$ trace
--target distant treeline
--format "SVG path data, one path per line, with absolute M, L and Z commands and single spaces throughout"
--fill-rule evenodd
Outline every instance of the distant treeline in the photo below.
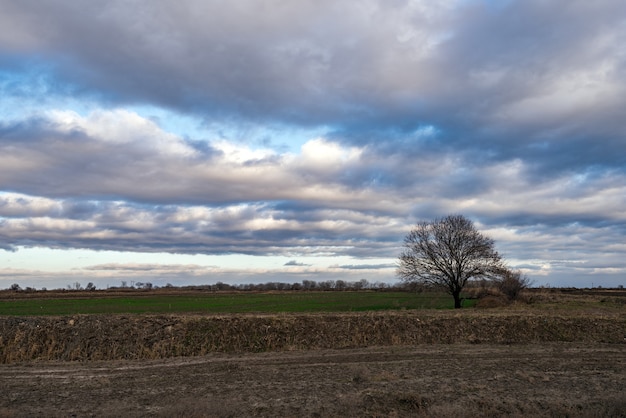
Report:
M 305 280 L 296 283 L 276 282 L 237 284 L 231 284 L 220 282 L 214 284 L 175 286 L 169 283 L 163 286 L 158 286 L 148 282 L 130 282 L 122 281 L 120 286 L 110 286 L 100 289 L 91 282 L 84 286 L 80 283 L 76 282 L 64 288 L 50 290 L 57 292 L 92 291 L 127 291 L 138 290 L 147 291 L 168 289 L 173 290 L 206 291 L 216 292 L 221 291 L 357 291 L 362 290 L 385 291 L 422 291 L 426 290 L 425 286 L 412 283 L 399 282 L 392 284 L 384 282 L 370 282 L 363 279 L 358 281 L 330 280 L 321 281 Z M 16 292 L 47 292 L 46 288 L 38 289 L 27 287 L 23 288 L 15 282 L 5 291 Z
M 209 291 L 213 292 L 224 291 L 353 291 L 369 290 L 374 291 L 392 291 L 425 292 L 441 290 L 427 285 L 413 282 L 399 282 L 391 284 L 384 282 L 372 282 L 362 279 L 358 281 L 328 280 L 323 281 L 305 280 L 296 283 L 276 282 L 237 284 L 229 284 L 218 281 L 214 284 L 176 286 L 169 283 L 163 286 L 154 285 L 150 282 L 132 282 L 122 281 L 120 286 L 108 286 L 104 288 L 99 288 L 91 282 L 84 286 L 80 283 L 76 282 L 64 288 L 52 289 L 51 292 L 102 291 L 162 291 L 169 290 L 192 291 Z M 593 291 L 598 292 L 615 290 L 624 291 L 624 286 L 620 285 L 615 288 L 603 288 L 599 286 L 590 289 L 568 288 L 551 288 L 542 286 L 528 290 L 566 292 L 572 293 Z M 466 293 L 475 296 L 492 288 L 497 287 L 497 283 L 485 279 L 469 283 L 466 287 Z M 26 293 L 43 292 L 49 291 L 45 288 L 37 289 L 31 287 L 22 288 L 19 284 L 15 283 L 8 288 L 0 292 Z

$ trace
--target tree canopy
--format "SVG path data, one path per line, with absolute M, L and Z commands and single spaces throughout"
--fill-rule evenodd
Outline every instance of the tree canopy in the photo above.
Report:
M 430 222 L 419 222 L 404 239 L 404 249 L 400 256 L 397 274 L 404 281 L 427 284 L 442 288 L 454 297 L 455 308 L 461 308 L 461 292 L 470 279 L 496 278 L 508 271 L 494 246 L 494 241 L 478 231 L 472 221 L 461 215 L 450 215 Z

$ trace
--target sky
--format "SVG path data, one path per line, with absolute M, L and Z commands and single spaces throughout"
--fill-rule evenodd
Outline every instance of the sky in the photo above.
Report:
M 521 269 L 536 286 L 612 287 L 626 284 L 626 2 L 619 0 L 443 0 L 360 0 L 236 0 L 227 2 L 199 0 L 109 0 L 94 2 L 67 0 L 0 0 L 0 289 L 17 282 L 21 287 L 54 288 L 91 281 L 99 288 L 127 283 L 186 284 L 291 282 L 336 280 L 396 283 L 395 267 L 404 237 L 415 223 L 458 213 L 470 218 L 481 232 L 490 237 L 511 268 Z

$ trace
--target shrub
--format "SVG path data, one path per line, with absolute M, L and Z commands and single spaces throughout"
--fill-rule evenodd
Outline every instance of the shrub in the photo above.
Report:
M 497 287 L 499 291 L 503 294 L 511 301 L 518 299 L 522 290 L 526 289 L 531 283 L 527 276 L 521 273 L 521 271 L 507 271 L 503 276 L 497 283 Z

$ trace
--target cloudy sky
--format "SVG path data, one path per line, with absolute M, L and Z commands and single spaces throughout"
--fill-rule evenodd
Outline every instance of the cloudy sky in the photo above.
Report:
M 236 283 L 341 279 L 395 282 L 394 264 L 404 237 L 415 222 L 461 213 L 492 239 L 513 268 L 522 268 L 536 285 L 589 287 L 626 285 L 626 2 L 619 0 L 414 0 L 306 0 L 166 1 L 0 0 L 0 289 L 12 285 L 54 288 L 91 281 L 100 287 L 135 281 L 150 281 L 155 284 Z

